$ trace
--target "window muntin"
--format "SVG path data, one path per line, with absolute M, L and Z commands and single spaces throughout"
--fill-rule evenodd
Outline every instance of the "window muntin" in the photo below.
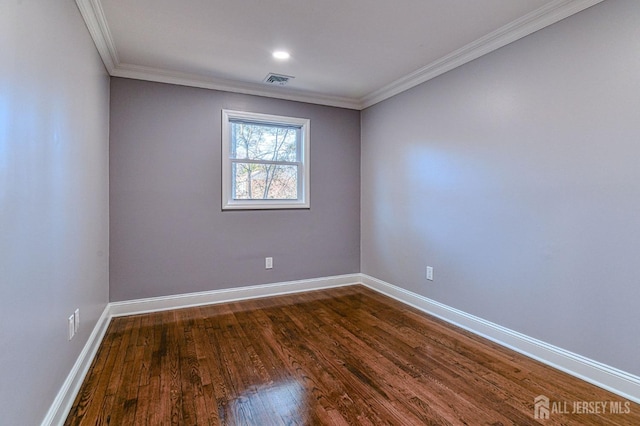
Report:
M 309 143 L 309 120 L 305 119 L 235 111 L 222 110 L 223 192 L 223 209 L 258 209 L 309 208 L 309 169 L 308 165 Z

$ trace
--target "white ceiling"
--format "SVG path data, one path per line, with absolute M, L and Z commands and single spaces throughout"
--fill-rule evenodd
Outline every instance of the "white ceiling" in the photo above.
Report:
M 382 0 L 76 0 L 110 75 L 225 90 L 358 109 L 367 107 L 602 1 L 597 0 Z M 285 87 L 267 85 L 262 82 L 269 72 L 295 76 Z M 270 54 L 278 48 L 291 52 L 291 59 L 284 61 L 274 60 Z

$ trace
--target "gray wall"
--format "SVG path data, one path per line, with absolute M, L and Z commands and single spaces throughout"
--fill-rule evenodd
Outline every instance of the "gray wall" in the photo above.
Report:
M 362 112 L 362 272 L 475 315 L 637 375 L 640 371 L 639 305 L 640 297 L 640 80 L 640 1 L 607 1 Z M 435 281 L 425 281 L 425 265 L 435 266 Z
M 359 272 L 360 160 L 360 114 L 356 111 L 193 88 L 116 78 L 111 81 L 110 197 L 111 231 L 110 299 L 116 301 L 210 290 Z M 221 211 L 221 111 L 227 109 L 311 118 L 311 209 L 276 211 Z M 274 269 L 264 270 L 265 256 L 273 256 Z
M 4 425 L 34 425 L 41 423 L 108 301 L 108 121 L 109 80 L 74 1 L 27 0 L 21 1 L 0 1 L 0 414 L 0 423 Z M 67 319 L 76 308 L 81 310 L 81 330 L 72 341 L 67 341 Z

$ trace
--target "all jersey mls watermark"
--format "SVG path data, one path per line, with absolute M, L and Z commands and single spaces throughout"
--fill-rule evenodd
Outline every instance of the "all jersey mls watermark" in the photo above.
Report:
M 575 414 L 598 415 L 629 414 L 631 411 L 631 403 L 628 401 L 552 401 L 544 395 L 539 395 L 534 400 L 534 419 L 548 419 L 554 414 Z

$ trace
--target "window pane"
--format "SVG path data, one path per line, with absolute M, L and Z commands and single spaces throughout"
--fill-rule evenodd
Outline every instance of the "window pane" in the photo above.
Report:
M 298 166 L 294 165 L 281 165 L 246 163 L 236 163 L 234 162 L 232 166 L 233 170 L 233 199 L 263 199 L 286 200 L 297 200 L 298 174 Z
M 297 145 L 297 139 L 301 130 L 297 127 L 239 122 L 231 122 L 231 140 L 232 144 L 231 151 L 231 158 L 270 161 L 281 161 L 294 162 L 298 161 Z

